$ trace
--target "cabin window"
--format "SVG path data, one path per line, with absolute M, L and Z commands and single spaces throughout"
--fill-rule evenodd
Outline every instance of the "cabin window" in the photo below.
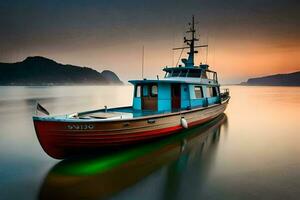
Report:
M 181 77 L 186 77 L 187 75 L 187 71 L 181 71 L 179 75 Z
M 207 97 L 212 97 L 213 96 L 212 91 L 212 87 L 207 87 Z
M 218 96 L 219 94 L 219 88 L 217 87 L 213 87 L 213 96 Z
M 142 91 L 143 97 L 147 97 L 149 94 L 148 89 L 148 85 L 143 85 L 143 87 Z
M 207 97 L 213 97 L 218 96 L 218 87 L 207 87 Z
M 201 76 L 202 79 L 207 79 L 208 77 L 206 72 L 204 71 L 202 71 Z
M 172 75 L 172 73 L 168 72 L 166 72 L 165 77 L 171 77 Z
M 136 85 L 135 93 L 135 97 L 136 97 L 140 98 L 141 96 L 141 85 Z
M 173 77 L 178 77 L 179 75 L 179 71 L 173 71 L 172 76 Z
M 188 77 L 197 78 L 201 77 L 200 76 L 200 72 L 190 72 L 192 71 L 188 72 Z
M 158 90 L 157 85 L 152 85 L 151 88 L 151 96 L 153 97 L 157 97 L 158 94 Z
M 195 98 L 199 99 L 202 98 L 203 98 L 203 96 L 202 87 L 200 86 L 195 86 L 194 89 L 195 94 Z

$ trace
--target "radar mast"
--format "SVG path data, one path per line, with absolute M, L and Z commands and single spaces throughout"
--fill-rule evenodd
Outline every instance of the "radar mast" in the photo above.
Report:
M 188 59 L 184 58 L 180 60 L 184 63 L 185 67 L 194 67 L 194 54 L 198 53 L 198 51 L 195 51 L 195 48 L 206 47 L 208 47 L 208 45 L 201 45 L 195 46 L 195 42 L 198 41 L 199 41 L 199 39 L 195 37 L 196 30 L 195 29 L 194 14 L 192 17 L 192 23 L 189 23 L 189 27 L 188 31 L 185 32 L 187 33 L 191 33 L 191 39 L 186 39 L 188 38 L 184 37 L 184 43 L 187 44 L 187 47 L 175 48 L 172 50 L 177 50 L 181 49 L 182 51 L 185 49 L 189 49 L 189 52 L 186 53 L 190 56 L 188 56 Z

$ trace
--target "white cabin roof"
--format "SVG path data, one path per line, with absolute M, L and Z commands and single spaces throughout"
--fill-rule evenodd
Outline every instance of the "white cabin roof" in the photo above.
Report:
M 130 80 L 129 82 L 133 84 L 146 83 L 178 83 L 195 84 L 213 85 L 219 85 L 215 80 L 211 79 L 196 78 L 188 77 L 167 77 L 169 78 L 157 79 L 153 79 L 135 80 Z

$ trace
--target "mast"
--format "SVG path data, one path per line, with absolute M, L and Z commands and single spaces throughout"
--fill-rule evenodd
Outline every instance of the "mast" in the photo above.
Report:
M 189 49 L 188 56 L 189 54 L 188 59 L 184 58 L 180 60 L 185 64 L 185 67 L 194 67 L 194 54 L 198 53 L 198 51 L 195 51 L 195 48 L 204 47 L 208 47 L 208 45 L 203 45 L 195 46 L 195 42 L 198 41 L 199 41 L 199 39 L 195 37 L 196 30 L 195 29 L 194 14 L 192 17 L 192 23 L 189 23 L 189 27 L 190 26 L 188 31 L 185 32 L 187 33 L 191 33 L 191 39 L 186 39 L 188 38 L 184 37 L 184 43 L 185 43 L 189 46 L 187 47 L 175 48 L 172 50 L 185 49 Z
M 200 39 L 195 38 L 195 31 L 196 33 L 195 29 L 194 18 L 194 14 L 192 17 L 192 24 L 189 23 L 190 27 L 190 28 L 187 32 L 187 33 L 191 33 L 192 37 L 191 39 L 186 39 L 186 37 L 184 37 L 184 43 L 185 43 L 190 47 L 190 51 L 188 53 L 188 59 L 186 63 L 185 64 L 188 68 L 188 66 L 192 66 L 193 68 L 194 64 L 194 54 L 199 52 L 197 51 L 195 51 L 195 41 L 197 41 Z

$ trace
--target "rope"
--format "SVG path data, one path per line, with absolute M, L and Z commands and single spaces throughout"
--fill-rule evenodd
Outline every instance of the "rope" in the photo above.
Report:
M 177 66 L 179 62 L 181 57 L 184 50 L 183 48 L 182 50 L 179 57 L 177 62 L 176 65 Z

